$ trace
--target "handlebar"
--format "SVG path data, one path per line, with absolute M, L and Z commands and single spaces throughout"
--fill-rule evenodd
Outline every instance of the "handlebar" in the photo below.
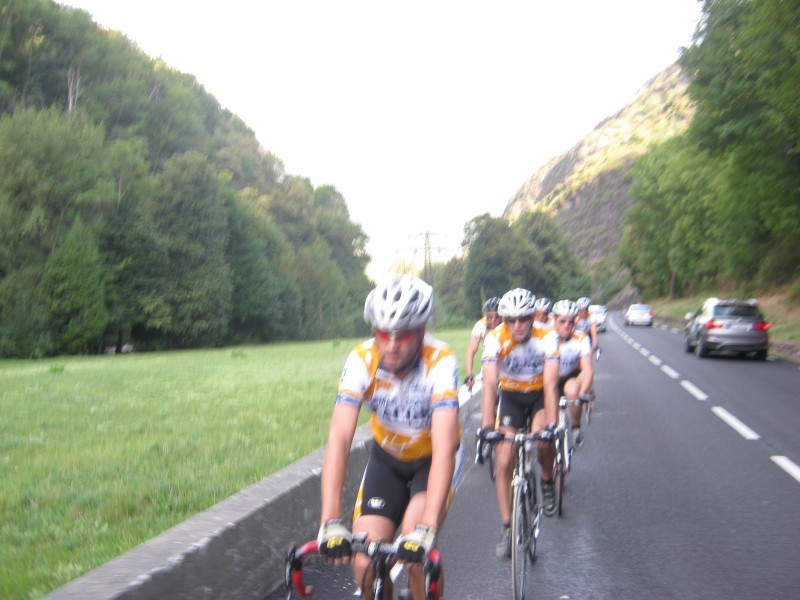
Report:
M 312 540 L 302 545 L 299 549 L 295 547 L 290 548 L 285 561 L 285 582 L 288 589 L 293 589 L 300 598 L 310 597 L 314 591 L 314 587 L 305 585 L 303 577 L 303 559 L 310 555 L 318 554 L 319 549 L 317 540 Z M 366 534 L 360 534 L 353 535 L 351 543 L 351 553 L 362 553 L 375 560 L 387 560 L 396 557 L 398 549 L 398 542 L 366 541 Z M 426 572 L 430 572 L 434 581 L 438 579 L 441 560 L 441 556 L 437 548 L 433 548 L 428 554 L 424 567 Z

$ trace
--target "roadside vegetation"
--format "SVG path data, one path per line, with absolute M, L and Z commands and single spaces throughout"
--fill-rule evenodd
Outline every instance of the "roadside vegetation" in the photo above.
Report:
M 288 343 L 244 347 L 125 355 L 0 361 L 0 480 L 3 488 L 0 503 L 0 598 L 37 598 L 284 467 L 324 444 L 339 378 L 347 354 L 358 339 Z M 461 363 L 465 354 L 470 329 L 434 333 L 452 344 Z

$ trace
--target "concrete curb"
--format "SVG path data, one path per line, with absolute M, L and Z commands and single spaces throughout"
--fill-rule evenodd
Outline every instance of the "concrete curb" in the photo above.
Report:
M 325 451 L 324 447 L 225 500 L 49 594 L 45 600 L 123 600 L 180 599 L 195 600 L 215 598 L 261 600 L 283 583 L 285 558 L 288 547 L 312 539 L 317 533 L 320 510 L 319 476 Z M 352 505 L 367 460 L 371 437 L 368 426 L 364 425 L 357 430 L 350 457 L 344 494 L 345 514 L 352 514 Z M 470 412 L 481 385 L 476 385 L 474 395 L 461 388 L 462 418 Z

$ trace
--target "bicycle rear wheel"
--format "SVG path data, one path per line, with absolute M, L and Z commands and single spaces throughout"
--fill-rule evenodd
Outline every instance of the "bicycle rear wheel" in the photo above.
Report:
M 533 514 L 529 495 L 524 485 L 515 487 L 512 508 L 512 546 L 511 550 L 512 566 L 512 587 L 514 600 L 525 600 L 525 587 L 528 570 L 535 556 L 536 539 L 532 532 Z

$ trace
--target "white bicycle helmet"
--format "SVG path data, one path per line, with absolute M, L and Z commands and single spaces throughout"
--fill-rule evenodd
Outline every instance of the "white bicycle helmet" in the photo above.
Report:
M 580 297 L 575 303 L 579 311 L 580 310 L 587 310 L 591 303 L 591 299 L 587 297 Z
M 536 299 L 535 304 L 534 304 L 536 311 L 548 311 L 549 313 L 552 303 L 549 298 L 545 297 L 540 297 Z
M 430 285 L 419 279 L 405 275 L 380 284 L 367 296 L 364 309 L 364 319 L 375 329 L 386 331 L 400 331 L 418 329 L 425 325 L 432 313 L 434 304 L 433 291 Z
M 531 291 L 521 288 L 515 288 L 505 293 L 501 299 L 498 308 L 498 312 L 501 317 L 509 317 L 514 318 L 530 316 L 534 314 L 535 310 L 535 297 Z
M 577 315 L 578 311 L 576 303 L 570 300 L 566 299 L 558 301 L 553 305 L 552 312 L 557 316 L 568 316 L 573 317 Z

